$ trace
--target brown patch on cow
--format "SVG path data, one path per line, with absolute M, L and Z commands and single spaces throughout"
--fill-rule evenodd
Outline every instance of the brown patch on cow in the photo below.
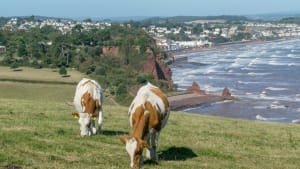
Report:
M 129 138 L 128 136 L 119 136 L 119 140 L 124 144 L 126 144 L 126 143 Z
M 153 105 L 148 101 L 146 102 L 145 102 L 144 106 L 142 105 L 136 108 L 135 111 L 132 116 L 132 126 L 133 124 L 132 136 L 136 137 L 137 138 L 143 138 L 145 133 L 149 133 L 147 132 L 152 128 L 157 129 L 155 130 L 160 131 L 161 129 L 161 120 L 158 112 L 154 105 Z
M 135 109 L 135 111 L 132 116 L 132 120 L 133 130 L 132 134 L 133 136 L 138 138 L 142 138 L 144 131 L 145 124 L 144 109 L 142 105 L 141 105 Z
M 160 131 L 161 127 L 161 121 L 159 117 L 159 114 L 154 105 L 153 105 L 149 102 L 147 101 L 145 104 L 145 109 L 149 112 L 148 127 L 147 125 L 148 129 L 149 129 L 153 128 L 157 130 L 158 131 Z
M 91 97 L 90 93 L 86 92 L 87 93 L 84 93 L 81 99 L 82 104 L 85 108 L 84 112 L 86 113 L 93 114 L 95 110 L 95 106 L 96 104 L 95 100 Z
M 143 141 L 143 140 L 139 138 L 135 138 L 137 141 L 137 148 L 135 149 L 133 163 L 134 161 L 134 166 L 139 167 L 140 167 L 140 162 L 142 155 L 144 147 L 145 148 L 149 148 L 149 145 Z
M 100 109 L 101 106 L 99 100 L 97 98 L 95 101 L 95 107 L 96 109 Z
M 160 119 L 163 119 L 167 116 L 169 107 L 169 103 L 167 98 L 165 94 L 158 88 L 155 88 L 151 89 L 152 92 L 160 98 L 161 98 L 163 102 L 165 107 L 163 108 L 165 108 L 165 112 L 163 112 L 163 117 Z

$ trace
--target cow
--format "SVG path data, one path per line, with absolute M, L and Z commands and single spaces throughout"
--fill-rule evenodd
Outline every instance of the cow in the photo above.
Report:
M 170 113 L 169 103 L 165 94 L 157 87 L 148 82 L 148 83 L 140 88 L 136 96 L 130 105 L 128 113 L 129 121 L 132 131 L 130 136 L 119 136 L 120 141 L 126 145 L 126 150 L 130 157 L 130 167 L 140 167 L 143 163 L 143 157 L 142 155 L 144 147 L 146 150 L 146 158 L 155 161 L 157 160 L 156 147 L 157 149 L 159 136 L 161 129 L 165 127 Z
M 84 78 L 77 84 L 77 85 L 73 103 L 77 112 L 72 112 L 72 116 L 79 119 L 78 121 L 80 125 L 80 135 L 83 136 L 89 136 L 93 134 L 99 133 L 101 131 L 102 123 L 102 107 L 103 99 L 101 86 L 95 81 L 90 79 Z M 96 129 L 95 121 L 97 120 L 98 117 L 98 129 Z

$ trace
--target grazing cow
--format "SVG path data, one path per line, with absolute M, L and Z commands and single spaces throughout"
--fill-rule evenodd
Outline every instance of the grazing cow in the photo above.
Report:
M 77 84 L 74 100 L 74 105 L 77 112 L 73 112 L 72 114 L 75 118 L 79 118 L 78 123 L 79 121 L 80 127 L 80 135 L 83 136 L 95 134 L 100 131 L 101 130 L 102 122 L 102 101 L 103 103 L 102 91 L 101 86 L 95 81 L 90 79 L 84 78 Z M 95 126 L 95 121 L 98 116 L 98 131 L 97 130 Z
M 143 149 L 146 148 L 146 156 L 148 159 L 156 161 L 157 157 L 156 150 L 158 143 L 159 134 L 162 128 L 166 125 L 169 115 L 170 110 L 169 107 L 169 103 L 165 94 L 157 87 L 149 83 L 148 84 L 140 88 L 129 109 L 128 113 L 130 126 L 132 127 L 132 131 L 131 136 L 120 136 L 119 139 L 126 145 L 126 149 L 130 157 L 130 166 L 133 167 L 135 166 L 138 167 L 143 164 L 143 156 L 142 158 Z

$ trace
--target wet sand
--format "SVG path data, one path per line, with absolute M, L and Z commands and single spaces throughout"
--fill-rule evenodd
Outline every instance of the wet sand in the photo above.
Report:
M 237 101 L 238 99 L 234 97 L 230 96 L 226 97 L 220 95 L 210 94 L 205 95 L 201 95 L 194 93 L 187 93 L 189 94 L 184 94 L 173 96 L 168 97 L 169 102 L 170 104 L 171 110 L 175 111 L 176 110 L 181 110 L 185 108 L 189 108 L 199 106 L 206 104 L 218 102 L 226 100 L 233 100 Z

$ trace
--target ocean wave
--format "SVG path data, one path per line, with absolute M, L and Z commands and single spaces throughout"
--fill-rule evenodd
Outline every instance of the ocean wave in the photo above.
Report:
M 204 84 L 206 85 L 203 85 L 200 87 L 207 91 L 212 92 L 216 92 L 221 91 L 225 88 L 223 87 L 218 87 L 212 86 L 208 84 Z
M 296 119 L 291 121 L 293 122 L 291 123 L 299 123 L 300 121 L 300 119 Z
M 258 114 L 257 116 L 256 114 L 256 118 L 257 120 L 266 121 L 280 121 L 288 119 L 284 117 L 278 118 L 267 118 L 262 116 Z
M 275 60 L 272 60 L 267 63 L 270 65 L 279 66 L 283 66 L 288 64 Z
M 217 70 L 213 68 L 209 68 L 202 74 L 208 74 L 217 72 Z
M 273 73 L 258 73 L 254 72 L 250 72 L 246 74 L 249 74 L 247 75 L 254 76 L 261 76 L 270 75 Z
M 254 65 L 260 64 L 264 61 L 260 60 L 258 59 L 260 58 L 256 58 L 252 60 L 251 60 L 249 64 L 247 65 L 250 66 L 250 67 Z
M 296 101 L 295 97 L 287 95 L 288 96 L 279 96 L 281 95 L 277 96 L 270 96 L 266 95 L 269 94 L 265 91 L 264 91 L 259 94 L 259 98 L 265 100 L 274 100 L 283 101 L 294 102 Z M 268 108 L 274 108 L 277 106 L 271 106 Z
M 265 89 L 273 91 L 280 91 L 289 90 L 287 88 L 283 88 L 273 87 L 268 87 Z
M 244 66 L 249 64 L 249 61 L 250 63 L 252 59 L 250 58 L 236 58 L 232 64 L 231 63 L 230 67 L 235 67 L 233 68 L 240 67 L 244 67 Z
M 288 54 L 287 57 L 292 58 L 299 58 L 294 54 Z
M 288 107 L 285 105 L 280 105 L 272 104 L 267 108 L 274 109 L 285 109 Z
M 241 84 L 259 84 L 263 82 L 251 82 L 253 81 L 249 82 L 239 80 L 238 83 Z
M 257 109 L 266 109 L 268 107 L 264 106 L 255 106 L 252 108 Z

